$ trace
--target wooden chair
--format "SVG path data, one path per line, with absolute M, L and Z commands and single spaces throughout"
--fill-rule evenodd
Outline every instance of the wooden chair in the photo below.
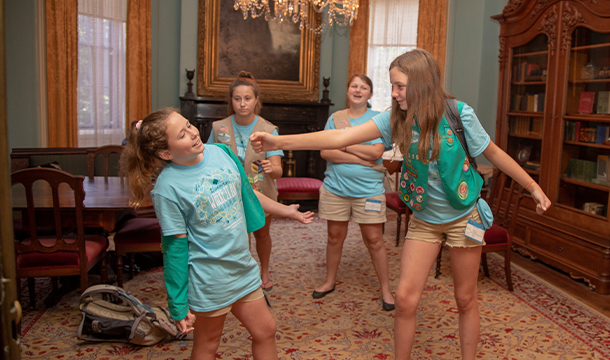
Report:
M 110 163 L 111 154 L 118 154 L 119 158 L 123 150 L 123 146 L 119 145 L 106 145 L 94 149 L 88 150 L 87 155 L 87 174 L 90 179 L 93 179 L 96 174 L 95 167 L 95 160 L 98 155 L 103 155 L 103 171 L 100 175 L 105 177 L 106 182 L 109 175 Z M 118 171 L 118 160 L 111 166 Z M 118 176 L 121 176 L 120 172 Z
M 35 305 L 34 277 L 51 277 L 54 293 L 58 290 L 58 277 L 65 276 L 79 275 L 81 292 L 87 289 L 88 281 L 88 272 L 96 263 L 101 262 L 101 270 L 102 282 L 106 282 L 106 250 L 109 242 L 106 237 L 99 235 L 85 235 L 83 223 L 83 202 L 85 195 L 83 188 L 84 176 L 75 176 L 59 170 L 44 168 L 34 168 L 16 171 L 11 176 L 12 184 L 22 184 L 25 189 L 27 204 L 27 215 L 24 215 L 24 224 L 29 230 L 29 237 L 21 241 L 15 241 L 15 246 L 17 278 L 28 278 L 29 293 L 31 307 Z M 45 181 L 51 187 L 53 210 L 37 208 L 33 194 L 32 187 L 36 181 Z M 72 189 L 74 198 L 60 198 L 58 190 L 60 184 L 66 184 Z M 48 236 L 40 235 L 39 226 L 52 226 L 55 230 L 54 235 Z M 76 231 L 66 235 L 62 229 L 67 226 L 74 227 Z M 62 207 L 60 203 L 70 203 L 74 201 L 74 207 Z M 53 215 L 48 215 L 51 210 Z
M 389 208 L 397 213 L 396 240 L 396 246 L 399 246 L 400 236 L 400 232 L 403 213 L 405 216 L 405 236 L 408 229 L 409 216 L 412 212 L 400 198 L 397 191 L 394 192 L 385 192 L 386 202 L 386 207 Z M 395 161 L 383 160 L 383 164 L 390 175 L 395 174 L 395 188 L 397 190 L 400 177 L 400 172 L 402 161 Z
M 386 199 L 386 207 L 389 208 L 397 213 L 396 239 L 396 247 L 398 247 L 400 239 L 400 232 L 402 219 L 402 215 L 405 214 L 405 236 L 408 229 L 409 216 L 412 212 L 400 198 L 397 192 L 391 192 L 385 193 Z
M 122 254 L 130 254 L 129 280 L 134 277 L 134 254 L 140 252 L 161 252 L 161 228 L 156 218 L 132 218 L 123 222 L 117 231 L 114 237 L 116 255 L 117 259 L 116 263 L 117 269 L 117 280 L 119 288 L 123 286 L 123 263 Z
M 518 216 L 520 201 L 523 195 L 523 188 L 503 173 L 499 171 L 495 171 L 493 176 L 491 193 L 488 202 L 491 208 L 494 219 L 492 227 L 485 231 L 484 240 L 486 244 L 483 246 L 481 260 L 485 276 L 489 276 L 486 252 L 504 252 L 505 266 L 505 271 L 508 289 L 513 292 L 510 261 L 512 252 L 511 249 L 511 236 L 514 232 Z M 436 277 L 440 275 L 441 254 L 442 248 L 437 258 Z M 505 188 L 507 180 L 512 181 L 507 192 Z

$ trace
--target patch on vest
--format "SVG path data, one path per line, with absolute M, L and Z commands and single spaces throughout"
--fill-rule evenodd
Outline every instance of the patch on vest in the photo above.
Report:
M 410 197 L 409 194 L 404 194 L 404 197 L 403 198 L 405 202 L 409 202 L 410 201 Z
M 219 133 L 218 136 L 217 135 L 219 141 L 222 143 L 226 143 L 230 142 L 231 138 L 231 137 L 226 129 L 227 128 L 223 126 L 222 125 Z M 225 129 L 222 128 L 224 127 Z
M 464 181 L 460 183 L 458 190 L 458 194 L 460 199 L 465 200 L 468 196 L 468 186 L 466 182 Z
M 465 172 L 467 172 L 470 166 L 468 158 L 466 158 L 463 165 L 462 170 Z

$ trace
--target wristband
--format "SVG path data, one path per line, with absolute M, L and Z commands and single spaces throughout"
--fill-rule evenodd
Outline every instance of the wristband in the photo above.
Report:
M 523 189 L 527 190 L 531 185 L 535 183 L 535 180 L 533 180 Z

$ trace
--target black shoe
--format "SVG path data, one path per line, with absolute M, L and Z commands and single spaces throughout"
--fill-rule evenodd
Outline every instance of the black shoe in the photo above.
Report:
M 382 309 L 385 311 L 393 311 L 395 308 L 395 304 L 391 304 L 387 303 L 382 299 L 382 304 L 383 302 Z
M 331 290 L 320 292 L 314 290 L 312 294 L 312 297 L 315 299 L 319 299 L 324 297 L 328 294 L 334 291 L 335 290 L 334 286 Z

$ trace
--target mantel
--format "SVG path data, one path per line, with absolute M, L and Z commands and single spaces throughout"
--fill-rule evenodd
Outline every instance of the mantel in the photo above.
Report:
M 278 132 L 282 135 L 303 133 L 323 130 L 329 115 L 329 107 L 333 103 L 303 102 L 262 101 L 261 116 L 278 127 Z M 203 141 L 207 140 L 211 131 L 213 122 L 227 117 L 227 99 L 199 97 L 190 97 L 182 96 L 180 100 L 180 113 L 199 129 Z M 301 177 L 311 177 L 323 179 L 326 164 L 321 158 L 318 151 L 293 151 L 293 157 L 296 162 L 295 172 L 294 176 Z M 285 152 L 285 157 L 289 154 Z

